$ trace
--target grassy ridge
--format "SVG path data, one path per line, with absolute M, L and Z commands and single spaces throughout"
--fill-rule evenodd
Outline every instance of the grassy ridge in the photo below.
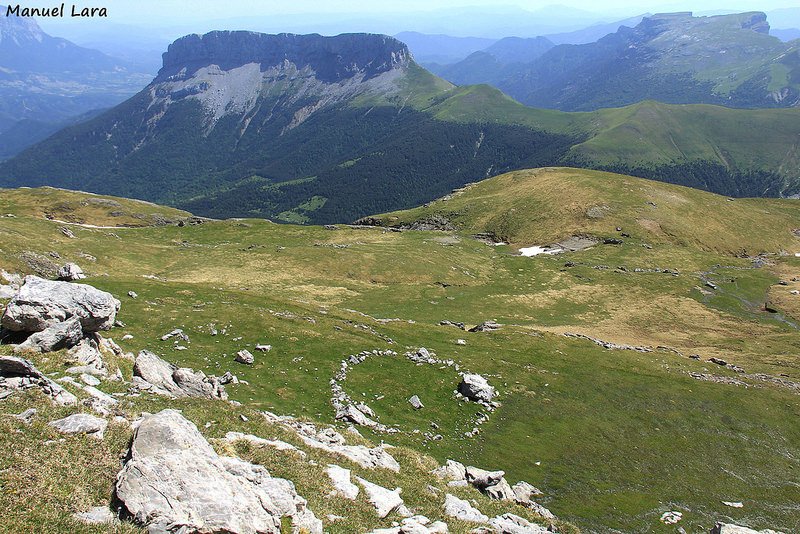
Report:
M 399 226 L 439 216 L 449 219 L 464 234 L 490 233 L 514 246 L 547 245 L 574 235 L 589 234 L 599 237 L 619 237 L 618 226 L 635 240 L 653 244 L 671 244 L 727 253 L 800 252 L 800 239 L 792 233 L 797 223 L 795 216 L 799 201 L 766 199 L 739 199 L 733 200 L 700 190 L 605 172 L 566 168 L 545 168 L 511 172 L 469 186 L 458 192 L 415 209 L 380 215 L 372 218 L 386 226 Z

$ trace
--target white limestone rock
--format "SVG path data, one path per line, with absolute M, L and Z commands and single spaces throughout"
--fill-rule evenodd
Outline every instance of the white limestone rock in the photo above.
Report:
M 74 316 L 80 320 L 82 329 L 86 332 L 93 332 L 101 330 L 109 330 L 114 324 L 116 315 L 120 307 L 120 302 L 109 293 L 97 289 L 89 285 L 58 281 L 50 281 L 31 275 L 25 277 L 25 283 L 8 304 L 2 318 L 2 326 L 13 331 L 39 332 L 54 324 L 65 321 Z
M 230 534 L 280 533 L 281 517 L 290 516 L 296 533 L 303 527 L 311 534 L 322 534 L 322 524 L 306 506 L 306 501 L 296 493 L 293 483 L 285 479 L 273 478 L 263 466 L 254 465 L 237 458 L 219 457 L 194 425 L 175 410 L 164 410 L 158 414 L 146 416 L 136 429 L 127 461 L 117 477 L 116 488 L 117 497 L 134 520 L 152 530 L 159 528 L 173 532 L 185 527 L 187 531 L 203 534 L 226 532 Z

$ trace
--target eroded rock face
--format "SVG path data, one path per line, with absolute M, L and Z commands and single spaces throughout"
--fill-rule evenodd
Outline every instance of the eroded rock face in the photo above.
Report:
M 25 277 L 25 283 L 8 304 L 2 318 L 2 326 L 13 331 L 39 332 L 57 323 L 63 322 L 75 316 L 80 320 L 83 331 L 90 332 L 109 329 L 113 326 L 116 314 L 120 307 L 120 302 L 109 293 L 97 289 L 89 285 L 47 280 L 32 275 Z
M 203 397 L 214 399 L 228 400 L 227 394 L 220 378 L 213 376 L 207 376 L 201 371 L 197 371 L 187 368 L 179 368 L 165 361 L 150 351 L 142 350 L 136 358 L 133 371 L 134 378 L 132 383 L 139 388 L 177 397 Z
M 232 534 L 257 533 L 280 534 L 281 517 L 290 516 L 296 532 L 303 528 L 311 534 L 322 534 L 322 524 L 306 506 L 306 501 L 296 493 L 293 483 L 285 479 L 273 478 L 264 467 L 251 464 L 240 459 L 218 456 L 194 425 L 175 410 L 165 410 L 142 420 L 134 435 L 127 461 L 117 477 L 116 492 L 118 498 L 136 522 L 171 532 L 186 526 L 188 531 L 204 534 L 223 532 Z

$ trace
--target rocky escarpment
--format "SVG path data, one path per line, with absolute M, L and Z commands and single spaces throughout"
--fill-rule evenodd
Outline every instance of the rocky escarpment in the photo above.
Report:
M 299 105 L 285 130 L 295 127 L 322 108 L 369 91 L 393 92 L 393 82 L 409 64 L 412 58 L 406 45 L 389 36 L 370 34 L 344 34 L 327 38 L 316 34 L 307 35 L 285 34 L 271 35 L 245 31 L 213 31 L 202 36 L 194 34 L 177 39 L 163 55 L 163 67 L 149 88 L 152 99 L 149 109 L 158 111 L 151 123 L 157 123 L 159 116 L 170 104 L 186 99 L 195 99 L 202 103 L 205 112 L 207 133 L 224 115 L 242 115 L 242 133 L 270 95 L 280 95 L 281 107 L 290 108 Z
M 331 37 L 324 37 L 317 34 L 301 35 L 287 33 L 272 35 L 246 31 L 213 31 L 202 36 L 194 34 L 183 37 L 173 42 L 162 56 L 163 65 L 155 82 L 163 81 L 184 70 L 191 75 L 202 67 L 215 64 L 223 70 L 229 70 L 250 63 L 259 63 L 264 71 L 269 67 L 292 63 L 300 69 L 307 66 L 315 72 L 318 79 L 330 83 L 337 82 L 360 74 L 369 78 L 395 68 L 407 65 L 412 56 L 405 44 L 389 36 L 372 34 L 343 34 Z

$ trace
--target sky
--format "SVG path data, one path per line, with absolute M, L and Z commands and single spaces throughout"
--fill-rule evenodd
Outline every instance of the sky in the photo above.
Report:
M 379 2 L 360 0 L 338 0 L 331 2 L 321 2 L 317 0 L 294 0 L 290 2 L 273 0 L 100 0 L 85 3 L 77 2 L 76 6 L 91 6 L 106 7 L 108 11 L 108 20 L 119 23 L 166 25 L 213 19 L 222 19 L 254 16 L 259 17 L 298 14 L 328 14 L 335 17 L 344 15 L 403 14 L 467 6 L 481 6 L 485 8 L 497 8 L 499 4 L 535 11 L 553 4 L 545 0 L 504 0 L 500 2 L 488 0 L 383 0 Z M 726 0 L 666 1 L 660 5 L 639 0 L 604 0 L 601 4 L 594 0 L 560 0 L 558 4 L 573 8 L 595 12 L 616 12 L 622 16 L 633 15 L 646 12 L 683 11 L 688 10 L 698 12 L 721 9 L 744 11 L 798 7 L 798 0 Z M 73 22 L 67 18 L 48 22 L 54 23 Z M 21 5 L 40 5 L 40 1 Z
M 532 37 L 574 31 L 597 24 L 610 24 L 643 14 L 691 10 L 695 15 L 724 12 L 767 11 L 792 7 L 794 15 L 770 18 L 773 28 L 800 28 L 800 0 L 659 0 L 661 5 L 636 0 L 576 0 L 438 0 L 335 0 L 329 3 L 312 0 L 143 0 L 65 0 L 67 15 L 61 18 L 39 18 L 38 22 L 45 32 L 109 54 L 130 59 L 142 53 L 156 63 L 169 43 L 186 34 L 195 33 L 201 34 L 214 30 L 248 30 L 269 33 L 317 33 L 328 36 L 348 32 L 366 32 L 393 35 L 406 31 L 464 37 L 500 38 L 509 36 Z M 79 10 L 84 6 L 106 7 L 108 18 L 73 18 L 69 16 L 73 1 Z M 23 6 L 44 5 L 41 1 L 33 0 Z

